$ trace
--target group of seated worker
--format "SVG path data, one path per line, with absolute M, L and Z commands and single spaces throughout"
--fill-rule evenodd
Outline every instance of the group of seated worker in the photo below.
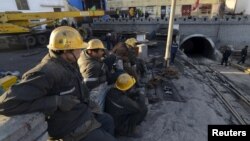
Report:
M 145 96 L 136 88 L 140 86 L 138 74 L 141 70 L 136 67 L 141 63 L 129 46 L 130 42 L 122 43 L 123 47 L 118 45 L 109 53 L 100 39 L 92 39 L 88 42 L 85 42 L 77 30 L 68 26 L 62 26 L 54 29 L 51 33 L 49 43 L 47 46 L 48 52 L 40 62 L 36 66 L 24 73 L 19 83 L 12 86 L 6 92 L 0 96 L 0 115 L 12 116 L 37 112 L 43 113 L 48 124 L 48 128 L 49 140 L 78 141 L 117 141 L 116 136 L 142 137 L 138 130 L 138 125 L 145 119 L 147 112 L 147 107 L 145 103 Z M 117 50 L 118 47 L 126 51 L 121 57 Z M 145 65 L 141 64 L 141 69 L 145 69 Z

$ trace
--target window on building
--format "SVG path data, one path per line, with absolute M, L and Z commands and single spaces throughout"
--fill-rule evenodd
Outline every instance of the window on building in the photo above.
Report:
M 210 4 L 204 4 L 199 7 L 201 14 L 211 14 L 212 9 L 212 5 Z
M 191 10 L 192 6 L 190 5 L 182 5 L 182 16 L 191 16 L 192 8 Z
M 54 12 L 61 12 L 61 8 L 53 8 Z
M 29 10 L 29 8 L 27 0 L 15 0 L 16 2 L 16 3 L 18 10 Z

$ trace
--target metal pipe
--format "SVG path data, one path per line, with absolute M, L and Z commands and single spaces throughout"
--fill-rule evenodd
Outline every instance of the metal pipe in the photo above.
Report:
M 172 41 L 173 27 L 174 22 L 175 10 L 176 4 L 176 0 L 172 0 L 171 3 L 171 10 L 169 20 L 168 30 L 167 39 L 165 54 L 165 58 L 164 56 L 165 61 L 164 66 L 169 67 L 170 59 L 170 53 Z

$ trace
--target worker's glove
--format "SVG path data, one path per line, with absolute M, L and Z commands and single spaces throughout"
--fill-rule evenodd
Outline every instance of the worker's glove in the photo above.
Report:
M 58 108 L 62 111 L 69 111 L 76 105 L 80 103 L 80 100 L 75 96 L 69 95 L 65 95 L 63 96 L 56 96 L 56 101 Z

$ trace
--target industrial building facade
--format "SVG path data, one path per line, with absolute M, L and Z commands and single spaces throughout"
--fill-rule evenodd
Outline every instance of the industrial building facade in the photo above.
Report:
M 153 17 L 168 16 L 170 12 L 171 2 L 171 0 L 109 0 L 107 1 L 108 9 L 111 10 L 117 9 L 124 10 L 130 10 L 128 9 L 133 8 L 140 9 L 144 14 L 146 11 Z M 177 0 L 176 11 L 176 16 L 196 16 L 200 15 L 205 16 L 210 16 L 217 15 L 219 6 L 220 6 L 220 0 Z
M 25 0 L 7 0 L 9 1 L 4 0 L 0 0 L 1 5 L 0 6 L 0 12 L 10 11 L 14 11 L 31 12 L 46 12 L 61 11 L 65 11 L 65 1 L 61 0 Z
M 229 13 L 249 15 L 250 13 L 250 1 L 248 0 L 176 0 L 176 16 L 206 16 L 211 17 L 219 15 L 220 14 L 221 10 L 225 10 L 223 12 Z M 151 17 L 159 17 L 164 16 L 162 17 L 168 16 L 170 12 L 171 2 L 173 0 L 107 0 L 107 10 L 114 11 L 117 9 L 123 11 L 129 11 L 130 8 L 136 9 L 142 11 L 143 13 L 147 12 L 149 13 Z

